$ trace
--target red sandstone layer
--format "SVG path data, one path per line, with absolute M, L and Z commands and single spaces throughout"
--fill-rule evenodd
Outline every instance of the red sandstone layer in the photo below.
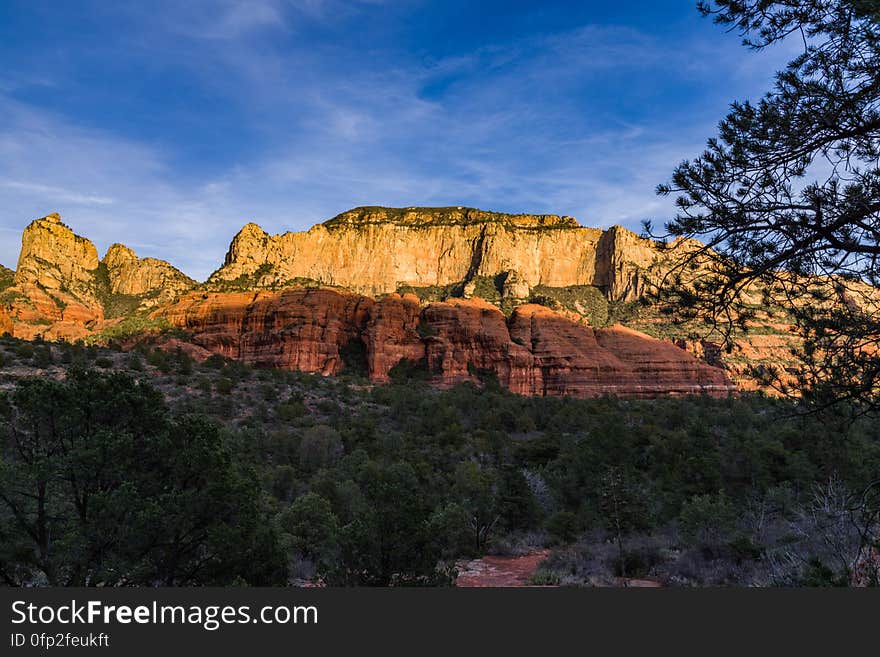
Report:
M 478 372 L 493 372 L 503 386 L 518 394 L 590 397 L 611 394 L 626 397 L 695 394 L 725 395 L 736 389 L 722 369 L 711 366 L 677 346 L 620 326 L 594 329 L 569 316 L 538 305 L 520 305 L 508 320 L 497 308 L 479 299 L 458 299 L 421 307 L 414 296 L 387 295 L 378 301 L 352 293 L 327 289 L 293 288 L 278 292 L 191 294 L 156 312 L 192 335 L 192 341 L 203 349 L 258 366 L 284 368 L 331 375 L 345 370 L 345 360 L 365 351 L 368 377 L 375 382 L 388 382 L 390 370 L 404 359 L 425 363 L 435 384 L 445 386 L 476 378 Z

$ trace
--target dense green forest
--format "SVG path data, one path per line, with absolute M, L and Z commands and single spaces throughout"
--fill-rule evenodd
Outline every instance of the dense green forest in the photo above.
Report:
M 596 584 L 622 577 L 650 577 L 670 585 L 848 585 L 870 544 L 874 509 L 860 494 L 880 473 L 880 425 L 838 407 L 834 415 L 805 413 L 789 402 L 752 394 L 722 400 L 698 397 L 650 400 L 527 398 L 508 393 L 490 379 L 445 390 L 432 389 L 400 367 L 391 385 L 373 386 L 356 373 L 330 378 L 285 371 L 255 370 L 216 356 L 199 365 L 182 352 L 170 353 L 143 347 L 131 352 L 67 344 L 29 343 L 5 337 L 0 344 L 0 576 L 8 585 L 273 585 L 319 581 L 332 585 L 447 585 L 454 581 L 457 560 L 488 553 L 517 554 L 548 546 L 553 552 L 535 576 L 535 583 Z

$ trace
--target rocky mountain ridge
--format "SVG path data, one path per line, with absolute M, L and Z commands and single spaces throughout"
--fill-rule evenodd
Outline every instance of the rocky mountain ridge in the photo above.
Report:
M 150 258 L 138 258 L 132 250 L 120 244 L 111 246 L 104 258 L 100 260 L 96 248 L 91 241 L 74 233 L 61 219 L 57 212 L 33 221 L 23 230 L 22 247 L 12 283 L 2 291 L 2 306 L 15 325 L 12 332 L 19 337 L 32 338 L 39 334 L 47 338 L 80 339 L 103 328 L 108 320 L 145 310 L 162 302 L 171 301 L 178 293 L 195 286 L 196 282 L 166 262 Z
M 199 284 L 162 259 L 140 258 L 126 246 L 114 243 L 101 260 L 92 242 L 76 234 L 55 214 L 31 222 L 23 232 L 21 257 L 10 285 L 0 292 L 0 330 L 25 338 L 105 340 L 123 335 L 129 338 L 167 328 L 183 331 L 187 341 L 204 354 L 217 353 L 259 365 L 333 374 L 360 362 L 371 381 L 384 382 L 403 362 L 442 386 L 492 373 L 501 384 L 520 394 L 592 396 L 609 393 L 630 396 L 696 393 L 725 394 L 733 388 L 712 347 L 713 359 L 695 357 L 689 350 L 612 323 L 610 306 L 636 302 L 663 272 L 670 246 L 641 238 L 618 226 L 604 231 L 581 226 L 573 217 L 497 213 L 458 208 L 355 208 L 303 232 L 270 235 L 253 222 L 234 236 L 223 265 L 205 282 Z

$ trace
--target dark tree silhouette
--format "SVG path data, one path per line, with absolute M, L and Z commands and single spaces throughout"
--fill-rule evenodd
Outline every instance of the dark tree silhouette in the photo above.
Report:
M 679 164 L 670 183 L 658 186 L 658 194 L 676 196 L 677 216 L 665 226 L 669 237 L 699 239 L 706 247 L 688 249 L 661 286 L 661 296 L 689 317 L 703 317 L 729 341 L 732 331 L 752 317 L 756 289 L 769 301 L 787 306 L 805 339 L 797 388 L 816 408 L 846 400 L 867 411 L 880 409 L 880 295 L 875 287 L 880 281 L 880 6 L 876 0 L 718 0 L 697 5 L 700 12 L 742 34 L 746 47 L 759 50 L 783 40 L 796 39 L 803 49 L 776 77 L 774 87 L 758 103 L 735 102 L 701 157 Z

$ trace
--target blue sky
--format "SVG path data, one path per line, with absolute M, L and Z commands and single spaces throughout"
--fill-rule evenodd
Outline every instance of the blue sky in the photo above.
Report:
M 0 0 L 0 263 L 15 266 L 21 229 L 32 219 L 56 210 L 76 232 L 93 239 L 101 252 L 114 241 L 126 243 L 140 254 L 165 258 L 200 280 L 220 265 L 230 238 L 251 219 L 271 232 L 301 230 L 356 205 L 464 205 L 499 211 L 568 214 L 591 226 L 606 227 L 618 223 L 637 230 L 642 219 L 661 221 L 671 213 L 671 201 L 653 194 L 679 161 L 697 155 L 732 100 L 759 97 L 790 52 L 753 53 L 739 46 L 739 38 L 697 15 L 693 0 L 623 2 L 351 0 L 161 0 L 146 2 Z

